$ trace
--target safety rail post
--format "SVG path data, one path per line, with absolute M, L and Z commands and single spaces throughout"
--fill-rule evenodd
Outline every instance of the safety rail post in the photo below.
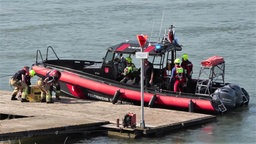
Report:
M 48 46 L 47 49 L 46 56 L 46 60 L 48 60 L 48 57 L 49 49 L 51 49 L 53 53 L 54 53 L 56 58 L 59 60 L 59 58 L 54 50 L 52 46 Z
M 42 62 L 43 62 L 43 58 L 40 50 L 37 50 L 36 53 L 36 64 L 38 64 L 38 57 L 40 56 Z

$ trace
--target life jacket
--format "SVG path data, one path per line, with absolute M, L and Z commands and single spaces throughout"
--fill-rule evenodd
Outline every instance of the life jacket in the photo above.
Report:
M 124 73 L 126 75 L 130 74 L 138 69 L 136 67 L 132 62 L 131 64 L 127 64 L 129 65 L 125 68 Z
M 184 77 L 183 78 L 184 74 L 184 70 L 181 66 L 177 66 L 176 68 L 175 75 L 175 79 L 181 81 L 182 81 Z
M 138 70 L 134 64 L 132 62 L 132 72 L 137 71 L 138 71 Z
M 132 66 L 127 66 L 124 70 L 124 75 L 127 75 L 131 73 L 132 71 Z

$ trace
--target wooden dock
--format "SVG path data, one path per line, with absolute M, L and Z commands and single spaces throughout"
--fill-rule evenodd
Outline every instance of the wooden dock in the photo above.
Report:
M 174 130 L 185 128 L 189 126 L 193 126 L 211 122 L 216 120 L 216 116 L 172 110 L 154 108 L 144 107 L 144 116 L 146 128 L 141 130 L 140 125 L 140 116 L 141 110 L 140 106 L 136 106 L 127 104 L 113 104 L 109 102 L 96 101 L 76 99 L 77 98 L 61 97 L 61 100 L 51 104 L 36 102 L 23 103 L 19 101 L 11 101 L 11 92 L 7 91 L 0 91 L 0 140 L 14 139 L 44 135 L 71 133 L 77 133 L 87 131 L 92 132 L 96 130 L 101 130 L 106 132 L 110 135 L 122 136 L 126 137 L 135 138 L 140 136 L 159 135 L 170 132 Z M 136 128 L 124 128 L 122 125 L 122 120 L 127 112 L 131 112 L 136 114 Z M 120 126 L 117 128 L 117 119 L 120 119 Z

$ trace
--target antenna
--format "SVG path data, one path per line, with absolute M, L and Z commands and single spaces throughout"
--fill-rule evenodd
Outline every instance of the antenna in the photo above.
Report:
M 160 37 L 162 28 L 164 18 L 164 14 L 165 14 L 163 10 L 162 14 L 162 16 L 161 23 L 159 33 L 159 42 L 160 40 L 160 39 L 161 35 Z
M 154 29 L 153 31 L 155 23 L 152 19 L 152 27 L 150 36 L 149 41 L 150 43 L 151 41 L 151 39 L 153 35 L 153 33 Z

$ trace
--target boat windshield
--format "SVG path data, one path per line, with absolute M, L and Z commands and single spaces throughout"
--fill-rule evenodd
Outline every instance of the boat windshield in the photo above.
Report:
M 113 51 L 108 51 L 106 54 L 105 58 L 104 59 L 104 63 L 107 64 L 111 62 L 112 62 L 114 55 Z

